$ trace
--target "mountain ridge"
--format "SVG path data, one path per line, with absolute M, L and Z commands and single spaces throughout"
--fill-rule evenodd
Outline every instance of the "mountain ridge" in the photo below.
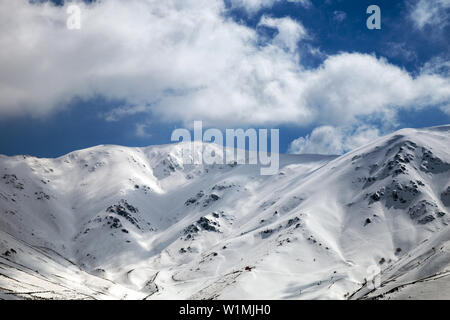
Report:
M 379 139 L 339 157 L 315 155 L 280 155 L 280 173 L 273 176 L 260 176 L 258 165 L 186 165 L 182 163 L 181 146 L 177 144 L 136 148 L 106 145 L 75 151 L 61 157 L 41 159 L 27 156 L 0 157 L 0 298 L 53 298 L 138 299 L 197 298 L 331 299 L 395 297 L 387 289 L 394 278 L 409 283 L 419 279 L 412 274 L 419 269 L 401 267 L 409 253 L 411 261 L 423 263 L 418 253 L 424 242 L 445 244 L 449 220 L 450 186 L 449 125 L 422 129 L 404 129 Z M 431 268 L 430 275 L 422 270 L 421 275 L 432 276 L 446 270 L 447 251 L 432 256 L 442 265 Z M 374 291 L 369 286 L 374 268 L 379 268 L 381 283 Z M 67 262 L 75 269 L 66 274 Z M 412 290 L 406 285 L 399 292 Z

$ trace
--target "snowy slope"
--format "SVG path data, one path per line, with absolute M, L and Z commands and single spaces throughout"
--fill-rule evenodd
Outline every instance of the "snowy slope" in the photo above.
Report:
M 182 144 L 136 148 L 101 146 L 74 152 L 56 159 L 39 159 L 31 157 L 0 157 L 0 298 L 159 299 L 177 298 L 206 299 L 252 298 L 269 299 L 319 299 L 431 297 L 437 293 L 449 295 L 446 275 L 449 258 L 450 154 L 450 126 L 416 130 L 404 129 L 340 157 L 312 155 L 280 155 L 280 173 L 274 176 L 261 176 L 258 166 L 228 164 L 222 165 L 184 165 L 182 161 Z M 378 267 L 381 272 L 381 287 L 374 290 L 366 281 Z M 213 144 L 205 147 L 220 150 Z

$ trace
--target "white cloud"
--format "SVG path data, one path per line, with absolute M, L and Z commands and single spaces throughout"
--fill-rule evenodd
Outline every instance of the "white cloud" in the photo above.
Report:
M 450 61 L 441 56 L 437 56 L 432 59 L 424 64 L 421 71 L 422 74 L 429 74 L 427 75 L 439 74 L 443 75 L 446 77 L 450 77 Z
M 333 14 L 333 20 L 338 21 L 336 22 L 341 22 L 345 20 L 347 16 L 346 12 L 342 11 L 334 11 Z
M 416 54 L 413 50 L 409 49 L 405 43 L 388 41 L 387 43 L 386 41 L 384 48 L 382 49 L 384 54 L 388 57 L 399 57 L 407 61 L 412 61 L 418 58 Z
M 314 129 L 311 134 L 305 137 L 301 137 L 291 142 L 288 152 L 296 154 L 330 154 L 339 155 L 358 147 L 364 145 L 380 136 L 380 131 L 376 128 L 365 126 L 354 128 L 347 128 L 327 126 L 322 126 Z
M 66 29 L 66 7 L 56 7 L 49 4 L 31 4 L 25 0 L 0 2 L 0 116 L 15 114 L 41 115 L 63 108 L 74 98 L 89 99 L 98 95 L 111 100 L 124 101 L 124 105 L 105 115 L 106 119 L 112 121 L 122 116 L 149 111 L 161 121 L 181 121 L 191 125 L 193 120 L 203 120 L 206 125 L 225 126 L 294 124 L 299 126 L 327 124 L 335 126 L 353 126 L 363 116 L 378 117 L 389 123 L 398 108 L 423 107 L 430 105 L 445 106 L 450 100 L 450 81 L 448 76 L 425 72 L 414 77 L 404 70 L 374 56 L 355 53 L 343 53 L 328 57 L 321 66 L 315 69 L 304 69 L 296 44 L 309 36 L 302 24 L 291 19 L 263 17 L 259 25 L 279 29 L 275 37 L 262 45 L 258 31 L 237 23 L 224 15 L 226 10 L 222 0 L 111 0 L 82 5 L 82 30 L 72 31 Z
M 148 125 L 144 123 L 140 123 L 136 124 L 136 132 L 135 130 L 136 136 L 137 136 L 141 138 L 147 138 L 151 137 L 151 133 L 150 135 L 147 131 Z
M 379 59 L 369 55 L 345 53 L 329 57 L 320 68 L 307 75 L 307 85 L 303 96 L 306 101 L 305 105 L 312 108 L 316 119 L 331 124 L 353 123 L 358 116 L 376 115 L 387 120 L 391 119 L 392 111 L 402 107 L 407 108 L 415 107 L 417 108 L 444 103 L 450 99 L 450 79 L 433 74 L 424 74 L 413 77 L 404 70 L 389 63 L 383 59 Z
M 312 4 L 310 0 L 230 0 L 231 4 L 233 8 L 241 8 L 245 9 L 248 13 L 252 14 L 264 8 L 268 8 L 272 7 L 276 3 L 285 2 L 296 3 L 308 9 Z
M 300 40 L 306 37 L 307 33 L 304 27 L 300 23 L 295 21 L 288 17 L 282 18 L 274 18 L 263 16 L 259 22 L 258 26 L 263 26 L 277 29 L 278 33 L 272 41 L 273 44 L 281 48 L 284 48 L 294 53 L 297 48 L 297 45 Z
M 120 120 L 121 117 L 127 116 L 148 112 L 150 108 L 146 106 L 142 105 L 138 105 L 134 106 L 121 106 L 113 109 L 104 114 L 101 115 L 106 121 L 111 122 Z
M 449 23 L 450 15 L 449 11 L 450 7 L 450 0 L 420 0 L 415 3 L 411 12 L 410 16 L 414 23 L 417 28 L 422 29 L 427 25 L 436 26 L 440 28 L 445 27 Z

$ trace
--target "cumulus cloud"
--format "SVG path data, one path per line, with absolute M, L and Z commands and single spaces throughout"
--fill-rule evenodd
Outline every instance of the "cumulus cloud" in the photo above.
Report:
M 415 3 L 411 12 L 410 16 L 414 23 L 417 28 L 422 29 L 427 25 L 436 26 L 440 28 L 444 27 L 449 24 L 450 14 L 450 0 L 420 0 Z
M 391 115 L 391 111 L 403 107 L 414 107 L 418 108 L 430 105 L 438 105 L 449 100 L 450 96 L 450 79 L 433 74 L 423 74 L 413 77 L 404 70 L 389 63 L 384 59 L 379 59 L 370 55 L 344 53 L 329 57 L 319 69 L 311 71 L 308 77 L 308 83 L 304 96 L 307 106 L 314 106 L 316 118 L 331 124 L 351 123 L 359 116 L 377 115 L 382 117 Z
M 305 137 L 301 137 L 291 142 L 289 149 L 289 152 L 295 154 L 326 154 L 339 155 L 358 147 L 364 145 L 380 136 L 380 132 L 379 129 L 373 127 L 363 126 L 355 128 L 347 128 L 328 126 L 321 126 L 314 129 L 311 134 Z
M 298 42 L 307 36 L 307 33 L 303 25 L 296 21 L 295 21 L 288 17 L 282 18 L 275 18 L 263 16 L 257 26 L 263 26 L 273 28 L 279 31 L 272 41 L 272 45 L 273 44 L 281 48 L 284 48 L 292 52 L 296 51 Z
M 448 76 L 427 72 L 415 76 L 383 59 L 371 55 L 355 53 L 343 53 L 327 57 L 321 66 L 315 69 L 307 69 L 303 67 L 297 43 L 309 37 L 308 32 L 301 23 L 290 18 L 262 17 L 259 26 L 277 29 L 274 37 L 262 42 L 259 31 L 240 24 L 228 17 L 223 0 L 110 0 L 86 4 L 80 3 L 82 16 L 81 30 L 66 29 L 67 5 L 58 7 L 49 3 L 33 4 L 26 0 L 0 1 L 0 98 L 0 116 L 4 117 L 13 114 L 43 115 L 65 107 L 74 98 L 88 99 L 98 96 L 115 101 L 124 101 L 123 106 L 104 115 L 106 120 L 113 121 L 127 115 L 150 112 L 161 121 L 191 123 L 195 120 L 202 120 L 208 125 L 229 126 L 294 124 L 298 126 L 328 124 L 334 126 L 353 126 L 361 117 L 369 116 L 393 122 L 392 113 L 401 108 L 418 108 L 430 105 L 447 106 L 450 98 L 450 81 Z

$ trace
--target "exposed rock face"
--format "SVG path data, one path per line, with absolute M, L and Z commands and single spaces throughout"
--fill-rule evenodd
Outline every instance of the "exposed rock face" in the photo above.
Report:
M 441 196 L 441 200 L 446 207 L 450 207 L 450 186 L 443 192 L 442 192 Z
M 139 229 L 140 229 L 140 227 L 138 221 L 138 220 L 132 215 L 137 213 L 138 209 L 128 203 L 126 200 L 123 199 L 118 202 L 120 203 L 116 205 L 112 205 L 105 210 L 110 213 L 114 213 L 124 218 L 134 225 Z
M 13 187 L 17 189 L 22 190 L 24 189 L 24 184 L 21 182 L 20 181 L 15 174 L 4 174 L 2 178 L 4 181 L 4 183 L 8 185 L 8 184 L 13 186 Z
M 220 225 L 218 221 L 217 221 L 219 217 L 217 213 L 213 213 L 213 218 L 202 217 L 200 218 L 194 223 L 185 228 L 183 232 L 185 237 L 184 239 L 186 240 L 193 239 L 200 231 L 215 232 L 220 232 L 219 227 L 220 229 Z
M 196 196 L 190 198 L 185 202 L 185 206 L 189 206 L 193 204 L 198 204 L 200 199 L 204 196 L 204 193 L 201 189 L 196 195 Z
M 440 218 L 446 215 L 444 212 L 438 210 L 438 206 L 434 203 L 426 200 L 422 200 L 415 205 L 410 208 L 408 212 L 411 218 L 418 221 L 418 223 L 423 224 L 429 223 L 437 218 Z

